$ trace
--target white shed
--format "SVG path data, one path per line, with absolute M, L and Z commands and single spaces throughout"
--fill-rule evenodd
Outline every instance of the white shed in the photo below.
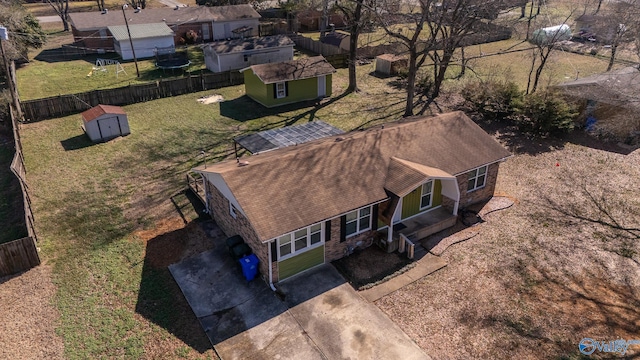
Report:
M 279 62 L 293 60 L 293 49 L 295 44 L 291 39 L 284 35 L 276 35 L 263 37 L 240 40 L 220 41 L 208 45 L 203 48 L 206 67 L 213 72 L 220 72 L 241 69 L 254 65 Z
M 130 130 L 127 115 L 121 107 L 109 105 L 98 105 L 82 113 L 83 122 L 82 127 L 91 140 L 95 142 L 107 141 L 113 138 L 130 134 Z
M 149 58 L 155 55 L 154 50 L 157 48 L 166 48 L 174 46 L 174 32 L 164 23 L 152 23 L 148 24 L 129 24 L 129 30 L 131 37 L 131 41 L 125 25 L 109 26 L 108 29 L 113 37 L 115 51 L 125 60 L 133 59 L 133 53 L 131 49 L 132 42 L 135 52 L 136 58 Z
M 541 44 L 543 45 L 571 39 L 571 30 L 568 24 L 565 24 L 560 25 L 538 29 L 533 32 L 531 37 L 530 42 L 534 44 Z

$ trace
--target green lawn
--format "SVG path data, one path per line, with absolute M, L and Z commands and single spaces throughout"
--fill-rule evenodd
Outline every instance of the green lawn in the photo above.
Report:
M 134 61 L 120 61 L 125 73 L 116 73 L 116 65 L 109 65 L 106 72 L 98 71 L 92 71 L 97 59 L 119 59 L 118 54 L 90 55 L 77 60 L 63 61 L 59 54 L 59 44 L 71 41 L 67 33 L 55 33 L 48 39 L 53 44 L 38 51 L 32 51 L 30 62 L 18 69 L 16 73 L 19 92 L 22 100 L 29 100 L 64 94 L 78 93 L 100 89 L 114 88 L 153 81 L 161 79 L 182 76 L 182 71 L 163 71 L 155 68 L 155 61 L 151 59 L 144 59 L 137 61 L 141 77 L 137 77 Z M 202 50 L 197 46 L 191 46 L 186 49 L 192 64 L 185 73 L 207 71 Z

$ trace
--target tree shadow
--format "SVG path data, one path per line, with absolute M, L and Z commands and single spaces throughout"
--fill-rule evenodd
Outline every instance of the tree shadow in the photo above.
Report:
M 82 149 L 88 147 L 95 145 L 95 143 L 91 141 L 87 135 L 83 133 L 84 134 L 77 135 L 73 137 L 60 141 L 61 144 L 65 151 L 70 151 Z

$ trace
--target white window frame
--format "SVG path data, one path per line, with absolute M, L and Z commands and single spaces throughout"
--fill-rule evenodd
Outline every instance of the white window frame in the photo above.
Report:
M 420 206 L 420 210 L 431 208 L 433 203 L 433 197 L 434 185 L 435 181 L 434 180 L 430 180 L 427 182 L 422 184 L 421 187 Z M 427 205 L 426 206 L 422 206 L 423 202 L 423 198 L 427 195 L 429 195 L 429 201 Z M 428 192 L 425 192 L 425 185 L 426 185 L 430 183 L 430 187 Z
M 232 204 L 234 203 L 229 202 L 229 208 L 230 214 L 234 219 L 238 217 L 237 216 L 238 211 L 234 205 Z
M 467 192 L 471 192 L 485 187 L 488 173 L 488 164 L 483 166 L 479 167 L 467 172 Z M 469 183 L 473 181 L 475 186 L 469 188 Z M 481 184 L 477 181 L 482 177 L 482 182 Z M 481 174 L 480 172 L 482 168 L 485 171 Z
M 367 231 L 371 230 L 372 226 L 372 216 L 373 218 L 372 210 L 372 206 L 367 206 L 353 211 L 344 215 L 348 218 L 350 214 L 356 213 L 355 219 L 345 222 L 345 239 L 358 235 Z M 347 224 L 351 223 L 356 222 L 356 230 L 354 233 L 350 234 L 347 233 Z M 368 227 L 361 227 L 361 220 L 365 218 L 365 217 L 369 217 Z M 368 209 L 369 213 L 365 215 L 362 215 L 361 211 Z
M 278 261 L 282 261 L 323 245 L 325 242 L 325 224 L 321 222 L 281 235 L 275 239 Z M 296 249 L 296 241 L 301 239 L 306 238 L 306 242 L 305 246 L 297 250 Z M 320 241 L 313 244 L 310 242 L 313 234 L 320 234 Z M 282 246 L 288 245 L 290 252 L 284 255 L 281 254 Z M 306 230 L 306 236 L 302 237 L 300 236 L 296 239 L 296 233 L 299 233 Z M 287 237 L 290 241 L 281 244 L 280 240 Z M 318 229 L 312 231 L 312 228 L 320 226 Z
M 286 91 L 286 83 L 284 82 L 279 82 L 275 84 L 276 98 L 279 99 L 284 98 L 287 96 Z

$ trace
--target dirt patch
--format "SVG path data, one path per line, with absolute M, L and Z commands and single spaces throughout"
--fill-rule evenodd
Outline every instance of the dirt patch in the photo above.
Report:
M 392 253 L 388 253 L 374 245 L 362 250 L 360 250 L 347 257 L 334 261 L 333 264 L 338 270 L 356 290 L 360 289 L 368 285 L 379 281 L 393 274 L 409 265 L 412 261 L 402 254 L 396 252 Z
M 207 96 L 197 99 L 198 102 L 204 104 L 211 104 L 220 102 L 224 101 L 224 99 L 222 95 L 216 94 L 215 94 Z
M 145 262 L 155 268 L 164 268 L 191 256 L 208 250 L 213 248 L 214 243 L 212 239 L 208 237 L 198 222 L 191 222 L 185 225 L 181 218 L 162 219 L 153 229 L 136 231 L 135 235 L 146 243 Z
M 44 264 L 21 274 L 0 278 L 0 330 L 0 358 L 5 359 L 63 359 L 64 345 L 62 339 L 55 335 L 55 327 L 60 315 L 57 310 L 51 303 L 57 289 L 51 281 L 51 267 Z

